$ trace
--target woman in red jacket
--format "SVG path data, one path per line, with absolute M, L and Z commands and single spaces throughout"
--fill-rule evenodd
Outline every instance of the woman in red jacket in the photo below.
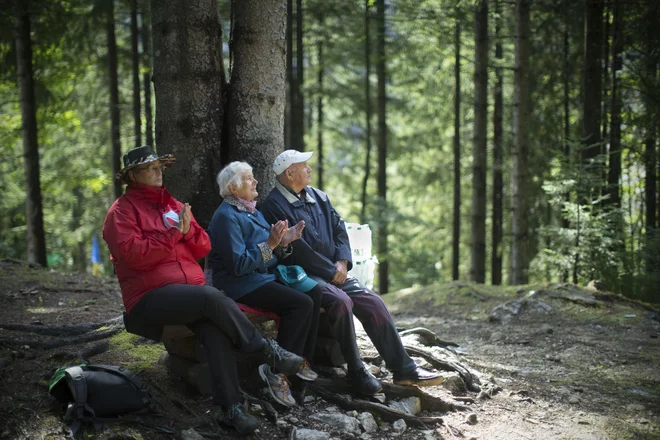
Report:
M 186 325 L 197 335 L 206 350 L 213 381 L 213 401 L 222 411 L 219 415 L 224 423 L 234 427 L 242 434 L 250 434 L 260 425 L 240 404 L 241 398 L 234 350 L 249 352 L 262 351 L 265 357 L 276 369 L 293 375 L 302 367 L 303 359 L 279 347 L 275 341 L 264 338 L 245 316 L 233 300 L 225 296 L 223 292 L 205 284 L 204 274 L 197 261 L 210 251 L 210 238 L 194 219 L 189 205 L 177 201 L 162 184 L 162 170 L 174 164 L 175 158 L 171 155 L 157 156 L 150 146 L 141 146 L 130 151 L 123 156 L 124 167 L 116 177 L 127 184 L 126 193 L 116 200 L 108 211 L 103 228 L 103 238 L 107 242 L 121 289 L 126 312 L 125 323 L 127 331 L 160 341 L 164 325 Z

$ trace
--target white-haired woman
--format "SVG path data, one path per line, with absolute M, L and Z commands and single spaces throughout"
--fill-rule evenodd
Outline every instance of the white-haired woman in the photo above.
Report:
M 217 178 L 220 194 L 224 200 L 214 213 L 208 228 L 212 248 L 209 258 L 213 271 L 213 285 L 237 302 L 253 307 L 274 312 L 280 319 L 277 341 L 284 348 L 309 360 L 313 354 L 317 335 L 322 291 L 311 278 L 293 288 L 276 281 L 275 270 L 280 260 L 290 253 L 290 243 L 301 237 L 304 221 L 289 228 L 287 221 L 279 221 L 271 226 L 256 208 L 257 182 L 253 175 L 251 166 L 244 162 L 232 162 L 219 172 Z M 270 394 L 277 402 L 287 406 L 295 406 L 296 402 L 291 393 L 287 376 L 265 364 L 259 367 L 259 373 L 268 386 Z M 302 379 L 309 381 L 315 380 L 317 376 L 306 361 L 296 375 Z

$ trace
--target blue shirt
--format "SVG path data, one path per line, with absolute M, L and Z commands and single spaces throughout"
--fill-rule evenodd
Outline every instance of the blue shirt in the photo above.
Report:
M 261 250 L 258 245 L 267 241 L 270 233 L 270 226 L 259 211 L 252 213 L 240 209 L 224 201 L 216 210 L 209 224 L 208 231 L 212 247 L 209 258 L 213 272 L 213 285 L 218 289 L 222 289 L 231 299 L 237 300 L 244 295 L 276 279 L 269 269 L 276 267 L 279 259 L 273 254 L 271 259 L 265 263 Z

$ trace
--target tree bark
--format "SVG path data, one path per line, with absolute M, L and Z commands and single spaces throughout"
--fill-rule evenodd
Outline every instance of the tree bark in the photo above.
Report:
M 139 69 L 138 34 L 137 5 L 137 0 L 131 0 L 130 4 L 131 10 L 131 44 L 132 66 L 133 92 L 133 105 L 134 127 L 134 143 L 135 147 L 139 147 L 141 144 L 141 110 L 140 87 Z
M 488 0 L 479 0 L 475 9 L 475 39 L 474 110 L 473 168 L 472 185 L 471 230 L 471 254 L 470 279 L 474 282 L 485 283 L 486 243 L 485 237 L 486 225 L 486 189 L 487 145 L 487 127 L 488 51 Z
M 232 4 L 234 12 L 234 24 L 230 44 L 234 61 L 231 77 L 228 126 L 228 134 L 231 160 L 248 160 L 254 169 L 254 174 L 259 183 L 259 200 L 263 200 L 274 186 L 275 180 L 272 168 L 273 160 L 284 148 L 282 135 L 283 131 L 285 101 L 286 5 L 283 0 L 234 0 Z
M 22 125 L 23 160 L 26 198 L 25 207 L 26 211 L 27 243 L 27 257 L 29 262 L 47 267 L 45 235 L 43 221 L 43 210 L 40 183 L 40 165 L 38 141 L 38 127 L 37 123 L 32 58 L 31 25 L 29 12 L 29 2 L 25 0 L 15 0 L 15 26 L 14 30 L 15 36 L 17 67 L 17 77 L 20 96 L 20 102 Z
M 616 1 L 613 10 L 612 51 L 611 106 L 611 118 L 608 177 L 608 183 L 609 205 L 621 209 L 620 181 L 622 164 L 621 161 L 621 127 L 622 119 L 621 115 L 622 103 L 619 87 L 619 82 L 617 74 L 622 68 L 622 63 L 621 56 L 623 48 L 622 27 L 621 27 L 624 11 L 624 6 L 622 1 Z
M 223 108 L 221 71 L 222 67 L 221 50 L 219 43 L 220 27 L 216 0 L 195 0 L 184 3 L 173 0 L 151 0 L 153 50 L 153 76 L 156 99 L 156 142 L 159 154 L 172 153 L 177 157 L 177 163 L 165 173 L 165 182 L 178 200 L 191 204 L 196 220 L 205 228 L 220 201 L 214 177 L 220 165 Z
M 529 40 L 530 18 L 530 0 L 516 0 L 516 39 L 514 85 L 514 144 L 513 167 L 513 203 L 512 226 L 511 263 L 511 284 L 524 284 L 528 282 L 529 257 L 528 252 L 529 239 L 528 234 L 529 198 L 529 172 L 528 168 L 530 111 L 529 64 L 530 45 Z
M 296 98 L 297 100 L 295 108 L 296 113 L 294 123 L 296 127 L 295 132 L 297 138 L 295 141 L 296 149 L 302 152 L 305 148 L 304 139 L 305 123 L 304 119 L 305 113 L 303 88 L 304 84 L 304 55 L 303 36 L 304 32 L 303 23 L 303 11 L 302 0 L 296 0 L 296 75 L 295 79 L 296 83 Z
M 284 144 L 286 148 L 292 148 L 292 139 L 293 109 L 296 98 L 294 95 L 295 91 L 294 85 L 293 62 L 293 0 L 287 0 L 286 36 L 286 100 L 285 113 Z
M 495 30 L 497 67 L 496 72 L 496 84 L 494 94 L 493 135 L 493 187 L 492 210 L 492 249 L 491 272 L 491 281 L 493 285 L 502 285 L 502 256 L 503 218 L 502 204 L 503 192 L 503 180 L 502 171 L 503 149 L 502 123 L 503 115 L 503 77 L 501 65 L 503 61 L 503 51 L 501 39 L 501 0 L 496 0 L 495 7 L 496 23 Z
M 596 167 L 592 162 L 601 151 L 601 121 L 602 117 L 601 108 L 602 78 L 602 56 L 603 0 L 586 0 L 585 26 L 586 30 L 584 73 L 583 131 L 584 146 L 582 152 L 582 161 L 594 178 L 600 175 Z
M 461 122 L 461 65 L 460 61 L 461 53 L 461 19 L 458 8 L 456 11 L 454 45 L 455 60 L 454 71 L 454 81 L 455 85 L 454 96 L 454 127 L 453 150 L 454 186 L 453 211 L 452 261 L 452 280 L 459 280 L 460 254 L 461 206 L 461 138 L 460 134 Z
M 146 10 L 142 15 L 142 22 L 141 33 L 143 48 L 143 63 L 145 70 L 143 77 L 145 120 L 146 144 L 153 147 L 154 146 L 153 131 L 152 101 L 151 96 L 151 69 L 150 40 L 151 31 L 148 18 L 148 13 Z M 145 3 L 145 9 L 149 6 Z
M 379 264 L 379 290 L 382 295 L 389 291 L 388 274 L 387 217 L 387 176 L 386 172 L 387 140 L 386 103 L 387 102 L 386 89 L 385 26 L 385 0 L 376 0 L 377 16 L 377 47 L 376 51 L 377 93 L 377 113 L 378 121 L 377 132 L 378 156 L 378 255 L 381 260 Z
M 120 120 L 119 99 L 117 69 L 117 52 L 115 32 L 114 13 L 114 0 L 107 1 L 106 20 L 106 28 L 108 52 L 108 63 L 109 75 L 110 97 L 111 135 L 111 151 L 112 173 L 113 180 L 121 167 L 121 163 Z M 122 183 L 114 181 L 114 194 L 115 198 L 119 198 L 123 192 Z
M 317 157 L 317 185 L 319 189 L 323 190 L 324 186 L 324 156 L 323 141 L 324 119 L 323 109 L 324 87 L 324 73 L 323 40 L 323 34 L 318 39 L 317 43 L 318 59 L 318 75 L 317 79 L 318 83 L 317 110 Z M 319 18 L 320 28 L 324 29 L 324 17 L 322 13 Z
M 364 18 L 365 22 L 365 147 L 366 151 L 364 173 L 362 185 L 360 221 L 366 225 L 367 190 L 371 167 L 371 120 L 372 116 L 371 101 L 371 86 L 370 82 L 371 66 L 371 48 L 370 25 L 370 13 L 369 4 L 370 0 L 365 0 L 365 14 Z

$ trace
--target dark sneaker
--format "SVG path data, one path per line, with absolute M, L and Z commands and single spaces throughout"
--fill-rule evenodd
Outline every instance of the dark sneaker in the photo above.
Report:
M 269 392 L 273 399 L 284 406 L 291 407 L 296 406 L 296 402 L 291 393 L 289 382 L 285 375 L 272 372 L 270 367 L 266 364 L 262 364 L 258 369 L 260 375 L 262 379 L 268 386 Z
M 270 339 L 266 339 L 267 343 L 266 347 L 264 348 L 264 352 L 267 363 L 273 367 L 278 371 L 286 375 L 293 375 L 297 373 L 301 367 L 304 361 L 302 357 L 292 353 L 280 347 L 275 340 Z
M 349 370 L 349 377 L 356 392 L 362 395 L 371 396 L 378 393 L 382 390 L 382 384 L 363 367 L 353 372 Z
M 247 412 L 244 409 L 241 404 L 234 404 L 224 411 L 224 417 L 221 422 L 226 425 L 234 428 L 239 433 L 243 435 L 247 435 L 251 434 L 259 427 L 259 423 L 257 419 Z
M 418 367 L 410 373 L 403 375 L 394 374 L 393 380 L 394 384 L 403 385 L 432 386 L 441 384 L 445 379 L 438 373 L 425 370 Z

